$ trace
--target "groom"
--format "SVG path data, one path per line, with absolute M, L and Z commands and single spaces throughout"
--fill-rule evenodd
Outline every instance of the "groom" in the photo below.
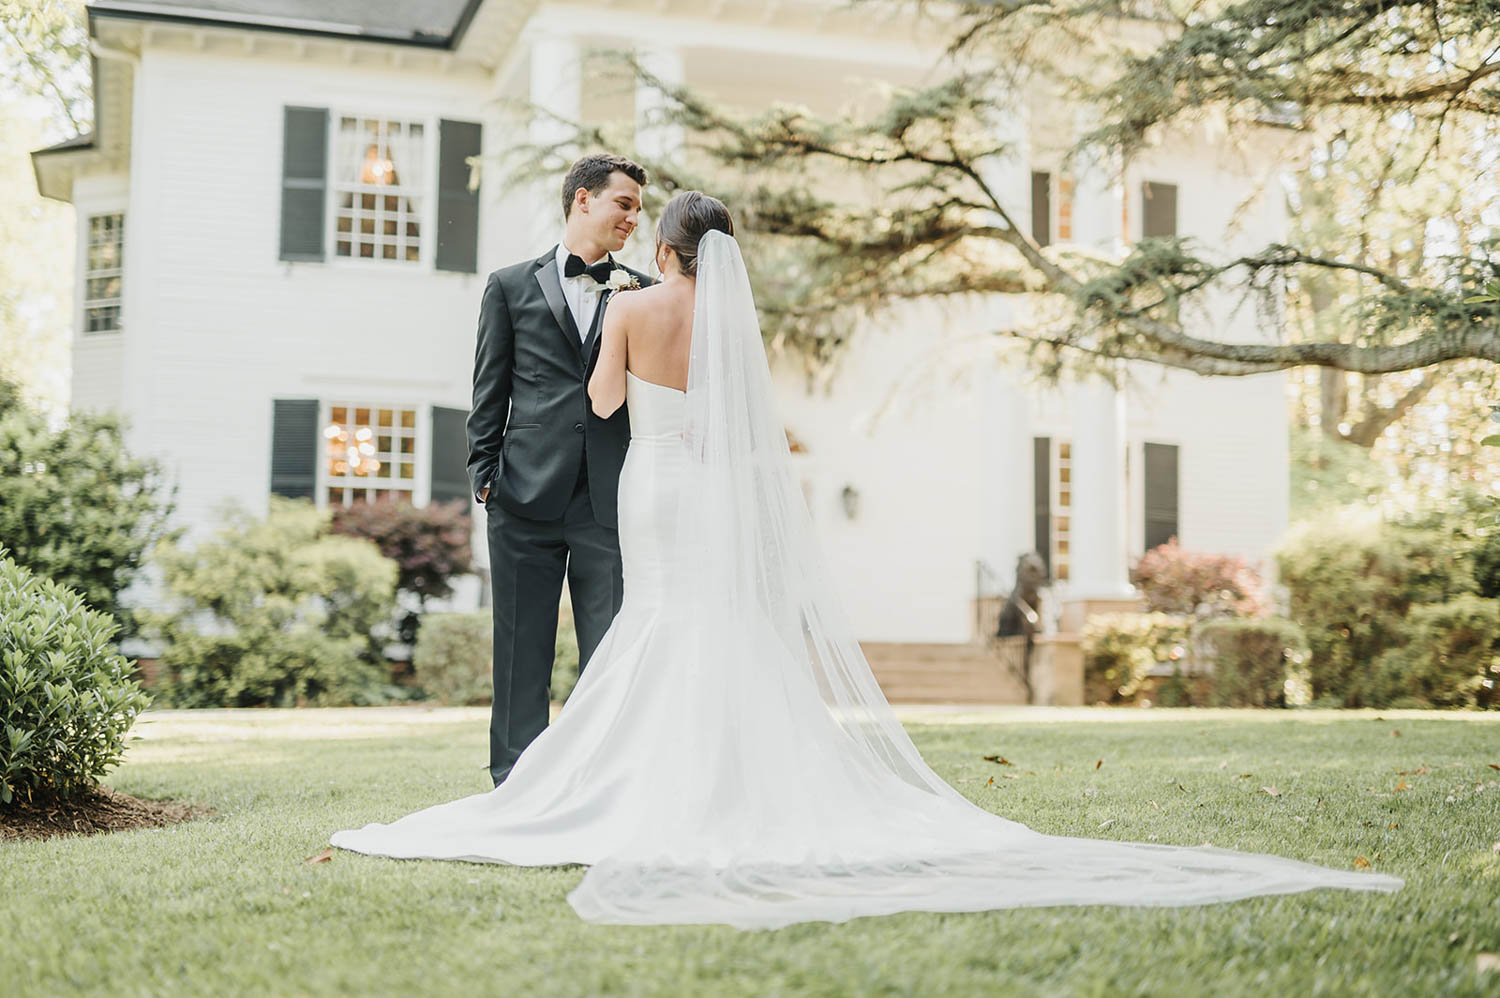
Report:
M 616 507 L 618 480 L 630 433 L 625 408 L 602 420 L 591 409 L 585 389 L 598 355 L 602 319 L 611 288 L 634 280 L 649 285 L 650 278 L 614 262 L 608 253 L 620 250 L 637 225 L 646 171 L 625 157 L 597 153 L 577 160 L 568 171 L 561 194 L 565 227 L 561 243 L 541 256 L 490 273 L 481 303 L 473 381 L 473 404 L 467 421 L 468 469 L 473 492 L 487 511 L 494 622 L 493 683 L 489 770 L 497 787 L 508 775 L 518 755 L 548 724 L 549 693 L 562 581 L 567 574 L 582 669 L 620 608 L 623 590 Z

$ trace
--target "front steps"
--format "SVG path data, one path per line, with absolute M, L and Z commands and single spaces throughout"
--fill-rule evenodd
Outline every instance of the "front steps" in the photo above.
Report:
M 868 643 L 861 645 L 875 677 L 890 703 L 951 704 L 1025 704 L 1027 700 L 1023 684 L 1012 674 L 999 650 L 984 644 Z

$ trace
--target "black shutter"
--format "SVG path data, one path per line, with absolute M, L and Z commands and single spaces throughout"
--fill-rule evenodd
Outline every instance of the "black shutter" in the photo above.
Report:
M 481 124 L 470 122 L 441 120 L 439 131 L 438 204 L 438 229 L 435 267 L 440 270 L 474 273 L 477 269 L 477 248 L 479 201 L 478 192 L 468 190 L 470 171 L 467 158 L 480 155 Z
M 1035 549 L 1046 565 L 1050 577 L 1051 571 L 1050 551 L 1051 535 L 1050 529 L 1051 443 L 1050 437 L 1035 437 L 1034 442 L 1034 487 Z
M 1033 238 L 1038 245 L 1047 247 L 1050 243 L 1051 227 L 1051 176 L 1049 172 L 1033 171 L 1031 175 L 1031 225 Z
M 324 257 L 324 226 L 326 190 L 328 109 L 284 107 L 284 131 L 280 245 L 280 259 L 292 261 L 322 261 Z
M 1144 544 L 1146 551 L 1158 546 L 1178 535 L 1179 487 L 1178 464 L 1178 446 L 1146 442 L 1144 446 L 1144 504 L 1145 526 Z
M 319 402 L 315 400 L 300 400 L 278 399 L 273 401 L 273 417 L 270 491 L 274 494 L 294 498 L 314 499 L 319 435 Z
M 1171 237 L 1177 235 L 1177 184 L 1155 183 L 1149 181 L 1142 184 L 1143 222 L 1142 238 L 1159 237 Z
M 467 472 L 467 438 L 465 425 L 469 410 L 432 406 L 432 423 L 430 492 L 431 502 L 463 501 L 465 511 L 469 510 L 472 500 Z

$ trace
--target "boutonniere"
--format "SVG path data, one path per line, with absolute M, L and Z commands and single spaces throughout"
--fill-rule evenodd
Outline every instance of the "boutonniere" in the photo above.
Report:
M 621 268 L 615 268 L 609 275 L 606 286 L 609 290 L 617 292 L 619 291 L 638 290 L 640 285 L 636 277 L 628 271 Z

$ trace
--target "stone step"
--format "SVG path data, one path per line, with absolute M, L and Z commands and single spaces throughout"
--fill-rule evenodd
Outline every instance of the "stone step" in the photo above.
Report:
M 1008 670 L 1006 663 L 990 648 L 982 644 L 917 644 L 871 643 L 863 647 L 871 669 L 888 701 L 895 703 L 1016 704 L 1027 702 L 1021 683 Z

